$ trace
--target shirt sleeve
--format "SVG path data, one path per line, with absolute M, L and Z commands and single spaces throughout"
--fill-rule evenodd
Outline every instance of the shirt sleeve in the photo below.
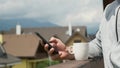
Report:
M 89 57 L 93 57 L 100 56 L 102 55 L 102 51 L 101 42 L 101 36 L 100 38 L 101 33 L 100 30 L 99 30 L 96 35 L 96 38 L 90 42 L 89 43 Z

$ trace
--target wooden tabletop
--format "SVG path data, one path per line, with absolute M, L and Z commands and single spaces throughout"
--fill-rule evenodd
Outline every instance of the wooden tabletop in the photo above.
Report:
M 63 63 L 58 64 L 56 65 L 50 66 L 47 68 L 104 68 L 103 61 L 103 59 L 98 59 L 100 60 L 74 60 Z

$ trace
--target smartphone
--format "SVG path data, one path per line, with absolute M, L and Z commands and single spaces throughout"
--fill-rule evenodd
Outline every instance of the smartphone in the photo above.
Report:
M 59 54 L 58 53 L 58 51 L 56 47 L 54 47 L 51 45 L 50 44 L 47 40 L 44 39 L 46 38 L 42 38 L 44 37 L 39 34 L 41 33 L 35 32 L 36 35 L 41 39 L 42 39 L 43 43 L 45 44 L 43 45 L 48 44 L 48 50 L 51 50 L 49 49 L 54 48 L 54 50 L 53 55 Z

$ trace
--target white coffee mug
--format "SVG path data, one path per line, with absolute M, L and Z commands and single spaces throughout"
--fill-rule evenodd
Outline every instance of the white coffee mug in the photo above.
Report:
M 88 43 L 73 43 L 73 51 L 75 58 L 75 60 L 87 60 L 88 59 L 88 55 L 89 47 Z

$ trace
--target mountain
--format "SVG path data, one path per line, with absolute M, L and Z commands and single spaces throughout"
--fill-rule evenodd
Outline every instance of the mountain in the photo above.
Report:
M 16 24 L 20 24 L 23 28 L 26 27 L 24 28 L 31 27 L 46 27 L 59 26 L 57 25 L 47 21 L 39 21 L 31 19 L 10 19 L 2 20 L 1 18 L 0 23 L 0 31 L 5 30 L 3 31 L 7 31 L 11 29 L 11 28 L 15 28 L 16 26 Z
M 41 21 L 43 20 L 39 21 L 32 19 L 5 19 L 7 20 L 3 19 L 0 19 L 0 31 L 7 31 L 13 28 L 16 28 L 16 25 L 19 24 L 23 27 L 21 28 L 34 27 L 51 27 L 58 26 L 58 25 L 51 23 L 53 22 L 45 21 Z M 100 24 L 95 24 L 93 25 L 87 25 L 87 30 L 88 34 L 95 34 L 97 32 L 98 28 L 98 25 Z

